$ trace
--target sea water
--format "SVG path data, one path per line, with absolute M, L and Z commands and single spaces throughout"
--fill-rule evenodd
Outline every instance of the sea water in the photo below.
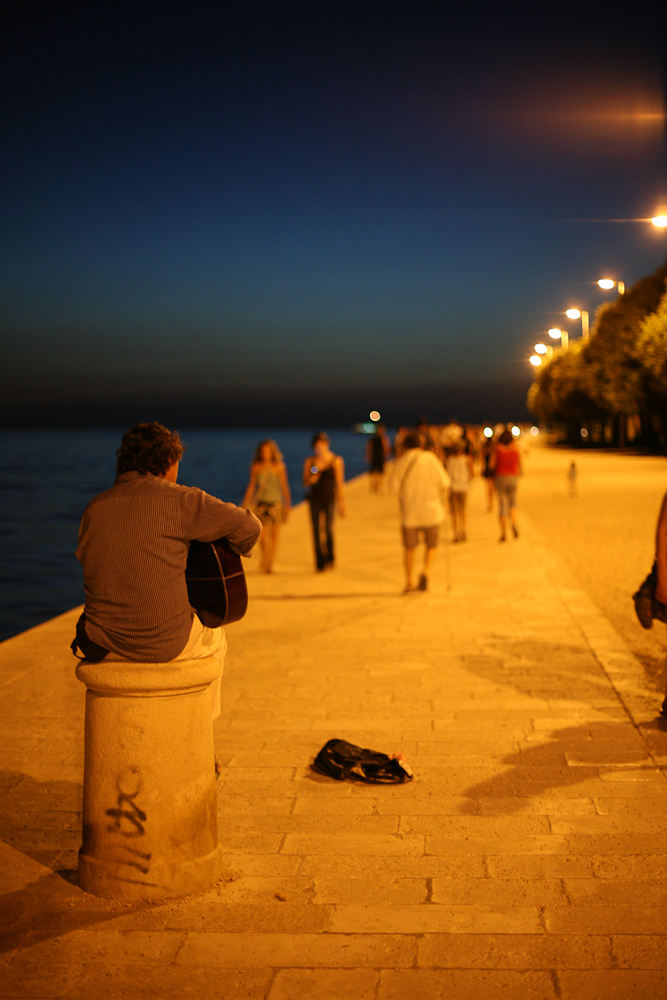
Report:
M 115 456 L 123 430 L 32 431 L 2 431 L 0 454 L 0 641 L 83 603 L 82 573 L 75 554 L 80 517 L 89 499 L 112 485 L 115 477 Z M 186 450 L 179 471 L 179 482 L 198 487 L 225 500 L 240 504 L 248 482 L 250 462 L 258 442 L 265 438 L 275 438 L 286 462 L 293 504 L 303 499 L 302 464 L 309 452 L 312 433 L 306 430 L 190 430 L 181 431 Z M 365 438 L 346 429 L 328 431 L 332 449 L 343 457 L 348 480 L 364 471 Z

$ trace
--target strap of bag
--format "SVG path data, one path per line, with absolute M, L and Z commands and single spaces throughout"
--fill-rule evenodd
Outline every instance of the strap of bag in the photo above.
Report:
M 91 640 L 87 635 L 85 629 L 86 617 L 84 611 L 78 619 L 76 627 L 76 635 L 70 646 L 74 655 L 80 660 L 84 659 L 89 662 L 100 662 L 110 651 Z M 80 650 L 83 656 L 79 656 L 77 650 Z
M 419 459 L 422 450 L 418 450 L 414 458 L 407 468 L 402 477 L 400 481 L 398 489 L 399 499 L 402 497 L 402 492 L 404 485 L 408 478 L 411 472 Z

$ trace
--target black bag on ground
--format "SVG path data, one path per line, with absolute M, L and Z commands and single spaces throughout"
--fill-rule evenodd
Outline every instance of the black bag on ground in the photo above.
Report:
M 321 772 L 337 780 L 355 780 L 371 783 L 399 783 L 412 780 L 413 774 L 401 755 L 394 758 L 382 753 L 356 746 L 344 740 L 333 738 L 324 745 L 315 758 L 312 766 L 314 770 Z

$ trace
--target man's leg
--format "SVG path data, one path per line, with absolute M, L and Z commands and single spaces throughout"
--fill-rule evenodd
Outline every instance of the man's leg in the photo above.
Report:
M 428 574 L 431 567 L 439 539 L 439 525 L 424 528 L 424 536 L 425 546 L 423 566 L 418 585 L 420 590 L 425 591 L 428 587 Z
M 429 571 L 431 567 L 436 551 L 436 546 L 426 546 L 424 554 L 423 569 L 422 571 L 425 576 L 428 576 Z
M 413 546 L 412 548 L 404 548 L 405 589 L 405 593 L 414 589 L 412 583 L 413 574 L 414 554 L 415 550 Z
M 413 576 L 414 552 L 419 540 L 419 530 L 416 528 L 409 528 L 402 525 L 401 530 L 404 552 L 405 587 L 404 592 L 406 593 L 414 590 L 412 582 Z
M 175 657 L 175 661 L 211 657 L 217 660 L 219 664 L 219 674 L 210 684 L 212 710 L 213 721 L 221 715 L 221 683 L 227 646 L 224 630 L 220 627 L 213 629 L 203 626 L 195 614 L 189 641 L 179 655 Z

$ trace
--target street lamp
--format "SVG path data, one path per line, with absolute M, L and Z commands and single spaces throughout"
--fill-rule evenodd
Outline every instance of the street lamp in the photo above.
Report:
M 535 367 L 539 367 L 542 363 L 542 358 L 536 354 L 532 354 L 529 359 L 530 364 Z
M 597 282 L 599 287 L 604 290 L 610 290 L 617 286 L 619 295 L 623 295 L 625 291 L 625 287 L 624 282 L 606 278 L 608 279 L 601 279 Z
M 536 354 L 550 358 L 553 354 L 553 347 L 550 345 L 546 345 L 542 343 L 537 343 L 539 344 L 535 344 L 534 349 Z
M 667 207 L 663 206 L 660 206 L 657 211 L 656 215 L 651 219 L 653 225 L 658 228 L 667 228 Z
M 569 340 L 569 336 L 567 331 L 556 328 L 552 328 L 547 332 L 552 339 L 556 340 L 561 339 L 561 344 L 564 349 L 567 349 Z
M 581 318 L 582 332 L 582 340 L 588 340 L 589 334 L 589 313 L 585 310 L 580 310 L 576 308 L 570 308 L 566 310 L 566 316 L 571 319 L 576 319 Z

